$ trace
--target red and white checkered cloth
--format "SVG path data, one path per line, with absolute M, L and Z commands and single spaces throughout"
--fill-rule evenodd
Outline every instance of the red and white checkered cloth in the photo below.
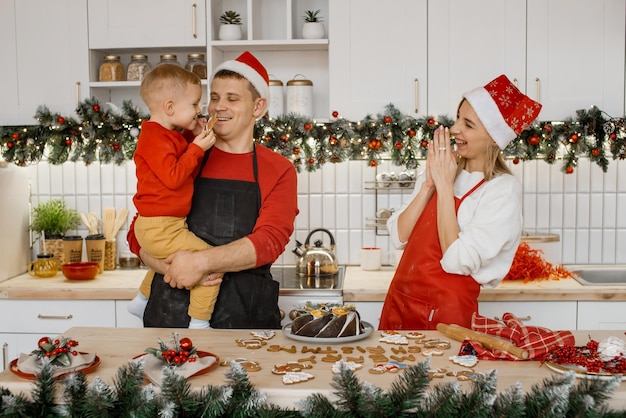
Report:
M 518 347 L 527 350 L 529 354 L 528 360 L 542 360 L 547 353 L 553 348 L 557 346 L 570 345 L 574 345 L 575 341 L 574 335 L 569 331 L 552 331 L 546 328 L 534 326 L 525 326 L 515 315 L 508 313 L 504 313 L 502 322 L 497 321 L 474 313 L 471 326 L 472 330 L 483 333 L 500 337 L 509 340 Z M 523 360 L 506 352 L 498 350 L 490 350 L 485 348 L 479 343 L 475 341 L 471 341 L 472 346 L 476 350 L 478 359 L 493 360 L 497 359 L 516 360 Z

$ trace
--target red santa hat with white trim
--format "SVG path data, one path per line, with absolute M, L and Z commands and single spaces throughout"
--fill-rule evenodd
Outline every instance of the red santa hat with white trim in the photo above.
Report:
M 520 92 L 518 88 L 504 75 L 500 75 L 483 87 L 476 88 L 462 95 L 471 105 L 482 123 L 492 138 L 502 150 L 537 118 L 541 109 L 542 105 Z
M 270 99 L 269 86 L 269 77 L 266 69 L 256 57 L 248 51 L 245 51 L 234 60 L 225 61 L 217 67 L 216 67 L 211 76 L 210 83 L 212 82 L 216 74 L 221 70 L 228 70 L 239 74 L 248 80 L 258 92 L 262 98 L 266 99 L 266 109 Z

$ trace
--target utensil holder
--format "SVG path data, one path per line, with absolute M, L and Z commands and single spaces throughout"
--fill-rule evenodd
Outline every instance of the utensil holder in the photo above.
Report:
M 116 268 L 117 252 L 117 248 L 116 239 L 110 239 L 105 241 L 104 262 L 104 270 L 115 270 Z

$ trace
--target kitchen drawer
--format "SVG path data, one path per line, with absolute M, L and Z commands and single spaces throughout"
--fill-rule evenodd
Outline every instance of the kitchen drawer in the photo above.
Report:
M 0 333 L 32 333 L 59 334 L 71 327 L 81 326 L 100 327 L 115 327 L 115 302 L 110 300 L 3 300 L 0 303 L 0 316 L 3 320 L 0 325 Z
M 577 329 L 577 301 L 561 301 L 531 302 L 525 301 L 523 302 L 479 302 L 479 313 L 483 316 L 494 319 L 501 320 L 503 314 L 509 312 L 521 319 L 524 324 L 543 327 L 553 330 L 573 330 Z
M 578 301 L 578 329 L 583 330 L 622 330 L 626 329 L 626 302 L 592 301 Z
M 128 300 L 115 300 L 116 316 L 116 327 L 120 328 L 124 327 L 133 328 L 143 328 L 143 320 L 136 316 L 130 313 L 127 308 L 130 301 Z

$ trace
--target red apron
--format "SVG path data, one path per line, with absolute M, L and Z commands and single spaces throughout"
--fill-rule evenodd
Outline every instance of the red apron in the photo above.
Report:
M 379 330 L 435 330 L 438 323 L 455 324 L 470 328 L 472 315 L 479 310 L 477 300 L 481 286 L 469 275 L 450 274 L 444 271 L 439 263 L 443 255 L 441 249 L 437 226 L 437 198 L 435 192 L 415 224 L 393 278 L 384 303 L 379 326 Z M 483 179 L 461 198 L 455 198 L 455 210 L 457 211 L 463 200 L 484 183 Z

